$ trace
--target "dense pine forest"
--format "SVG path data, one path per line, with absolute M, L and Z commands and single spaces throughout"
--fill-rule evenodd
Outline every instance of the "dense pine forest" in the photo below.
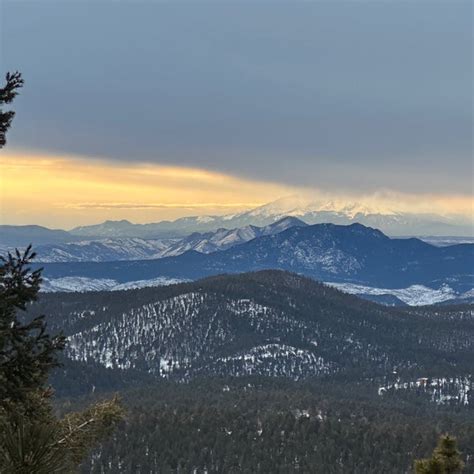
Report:
M 82 473 L 109 473 L 113 472 L 136 473 L 255 473 L 395 473 L 412 472 L 413 460 L 428 456 L 434 448 L 438 436 L 446 432 L 456 436 L 466 464 L 466 473 L 474 472 L 474 413 L 470 406 L 436 405 L 422 390 L 398 391 L 382 397 L 377 394 L 377 388 L 374 384 L 315 381 L 296 382 L 278 378 L 247 377 L 199 379 L 183 384 L 164 382 L 126 391 L 122 395 L 128 414 L 113 436 L 94 451 L 82 467 Z M 88 402 L 91 396 L 73 401 L 69 399 L 59 401 L 58 410 L 69 411 L 71 406 Z

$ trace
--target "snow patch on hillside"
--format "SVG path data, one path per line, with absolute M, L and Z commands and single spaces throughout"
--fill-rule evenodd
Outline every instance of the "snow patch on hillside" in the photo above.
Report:
M 393 295 L 405 303 L 411 306 L 419 306 L 440 303 L 457 298 L 467 298 L 474 290 L 474 289 L 460 295 L 447 285 L 443 285 L 438 289 L 434 289 L 421 285 L 413 285 L 407 288 L 398 289 L 380 288 L 369 287 L 362 285 L 347 283 L 326 282 L 327 285 L 334 287 L 348 294 L 363 295 Z
M 430 378 L 424 377 L 413 381 L 403 382 L 400 379 L 393 383 L 379 387 L 378 392 L 380 396 L 394 391 L 401 390 L 423 391 L 429 395 L 432 402 L 440 405 L 450 403 L 454 403 L 465 406 L 469 405 L 470 398 L 473 388 L 472 378 L 469 376 L 466 377 L 438 378 Z
M 44 278 L 41 291 L 50 293 L 55 292 L 76 292 L 99 291 L 115 291 L 169 285 L 184 282 L 185 280 L 161 277 L 153 279 L 133 281 L 124 283 L 120 283 L 112 279 L 98 279 L 83 277 L 61 277 L 63 278 L 52 279 Z
M 474 297 L 474 288 L 462 294 L 456 292 L 449 285 L 443 285 L 438 289 L 434 289 L 421 285 L 413 285 L 407 288 L 397 289 L 371 287 L 357 284 L 348 283 L 324 282 L 329 286 L 334 287 L 345 293 L 364 296 L 365 295 L 393 295 L 405 303 L 411 306 L 419 306 L 440 303 L 454 299 L 466 299 Z M 55 292 L 76 292 L 99 291 L 115 291 L 167 285 L 175 284 L 184 282 L 189 280 L 161 277 L 145 280 L 140 280 L 121 283 L 112 279 L 99 279 L 75 276 L 77 277 L 65 277 L 53 279 L 44 278 L 41 291 L 50 293 Z M 263 314 L 266 312 L 261 308 Z
M 283 344 L 276 344 L 275 343 L 256 346 L 245 352 L 239 354 L 226 357 L 221 357 L 212 363 L 214 369 L 223 373 L 228 372 L 234 375 L 255 375 L 278 376 L 290 376 L 296 380 L 309 374 L 316 375 L 326 374 L 337 369 L 333 363 L 328 363 L 321 357 L 315 354 L 311 351 Z

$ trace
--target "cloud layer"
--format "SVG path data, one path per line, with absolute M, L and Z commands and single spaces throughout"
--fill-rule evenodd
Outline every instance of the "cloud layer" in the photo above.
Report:
M 18 112 L 9 140 L 10 149 L 27 148 L 43 154 L 74 154 L 84 158 L 97 156 L 126 163 L 149 163 L 241 177 L 243 181 L 278 182 L 284 187 L 313 187 L 330 192 L 371 194 L 382 188 L 404 193 L 472 195 L 472 5 L 471 1 L 441 2 L 207 2 L 20 2 L 2 1 L 2 69 L 20 69 L 27 83 L 16 105 Z M 236 200 L 247 202 L 242 192 Z

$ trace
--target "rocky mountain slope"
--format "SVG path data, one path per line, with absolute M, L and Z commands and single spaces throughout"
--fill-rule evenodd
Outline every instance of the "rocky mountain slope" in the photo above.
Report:
M 154 259 L 179 255 L 187 251 L 193 250 L 203 253 L 208 253 L 227 249 L 231 247 L 265 235 L 272 235 L 292 227 L 302 227 L 308 225 L 295 217 L 285 217 L 278 221 L 263 227 L 249 226 L 233 229 L 219 229 L 213 232 L 201 233 L 194 233 L 183 238 L 167 239 L 145 239 L 134 237 L 104 238 L 100 240 L 81 240 L 74 242 L 36 245 L 37 261 L 48 263 L 53 262 L 100 262 L 128 260 Z M 12 248 L 6 248 L 4 253 Z
M 109 279 L 122 283 L 159 278 L 195 279 L 223 273 L 235 273 L 267 269 L 282 269 L 302 274 L 320 281 L 355 284 L 381 288 L 405 288 L 415 285 L 423 285 L 437 290 L 446 284 L 457 293 L 469 292 L 473 287 L 474 244 L 463 244 L 446 247 L 436 247 L 415 239 L 391 239 L 378 230 L 355 224 L 348 226 L 340 226 L 329 224 L 319 224 L 313 226 L 293 227 L 279 233 L 260 237 L 227 250 L 206 254 L 190 251 L 178 256 L 152 260 L 94 263 L 60 263 L 44 264 L 44 276 L 50 280 L 67 277 L 79 277 Z

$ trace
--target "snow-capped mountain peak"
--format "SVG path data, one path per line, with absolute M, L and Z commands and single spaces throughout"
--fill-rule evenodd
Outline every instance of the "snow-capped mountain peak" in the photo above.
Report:
M 396 212 L 377 206 L 369 205 L 358 202 L 350 202 L 343 200 L 324 200 L 305 197 L 305 196 L 294 195 L 281 198 L 273 202 L 269 203 L 247 212 L 239 214 L 242 215 L 257 217 L 286 216 L 302 217 L 311 214 L 322 212 L 336 213 L 351 219 L 359 215 L 366 216 L 378 214 L 391 215 L 396 215 Z

